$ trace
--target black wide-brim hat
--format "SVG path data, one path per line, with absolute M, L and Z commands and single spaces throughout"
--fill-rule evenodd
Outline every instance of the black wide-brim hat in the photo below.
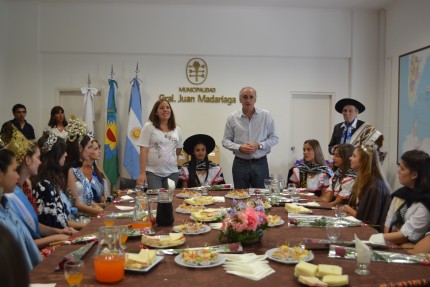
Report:
M 361 112 L 365 111 L 365 106 L 360 102 L 356 100 L 349 98 L 345 98 L 340 100 L 335 104 L 335 108 L 338 113 L 342 113 L 343 108 L 347 105 L 351 105 L 356 107 L 358 111 L 358 113 L 363 113 Z
M 183 148 L 187 154 L 192 155 L 194 152 L 194 148 L 197 144 L 201 143 L 205 145 L 207 154 L 211 153 L 214 150 L 215 146 L 215 141 L 211 136 L 204 134 L 197 134 L 187 138 L 184 143 L 184 147 Z

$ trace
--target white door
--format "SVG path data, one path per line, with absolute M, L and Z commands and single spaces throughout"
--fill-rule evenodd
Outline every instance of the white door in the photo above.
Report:
M 331 161 L 332 157 L 328 152 L 328 143 L 329 143 L 333 127 L 332 120 L 332 106 L 331 101 L 333 95 L 328 93 L 293 93 L 292 96 L 290 118 L 291 127 L 290 144 L 291 159 L 290 166 L 297 160 L 303 158 L 303 144 L 305 140 L 312 139 L 318 140 L 321 146 L 325 159 Z

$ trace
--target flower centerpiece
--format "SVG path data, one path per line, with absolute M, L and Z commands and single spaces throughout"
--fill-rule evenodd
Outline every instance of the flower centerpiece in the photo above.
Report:
M 259 197 L 256 199 L 251 199 L 247 200 L 246 204 L 253 207 L 262 206 L 264 209 L 265 214 L 268 215 L 272 207 L 272 206 L 266 197 Z
M 240 242 L 243 244 L 252 244 L 260 241 L 264 230 L 268 227 L 268 221 L 265 213 L 265 209 L 262 205 L 250 206 L 243 202 L 238 202 L 233 199 L 233 205 L 226 215 L 222 222 L 221 232 L 219 236 L 220 241 L 225 236 L 229 242 Z

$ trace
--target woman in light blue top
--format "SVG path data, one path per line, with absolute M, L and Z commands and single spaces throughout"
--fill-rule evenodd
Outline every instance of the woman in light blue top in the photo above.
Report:
M 35 267 L 42 259 L 38 249 L 30 233 L 25 225 L 18 215 L 10 208 L 8 200 L 3 194 L 9 194 L 13 192 L 19 177 L 17 171 L 16 173 L 17 164 L 15 156 L 11 151 L 4 149 L 0 151 L 0 202 L 1 200 L 0 209 L 0 224 L 4 225 L 13 235 L 24 254 L 28 272 Z

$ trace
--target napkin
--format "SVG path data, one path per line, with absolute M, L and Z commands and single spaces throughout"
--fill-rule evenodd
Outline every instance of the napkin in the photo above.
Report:
M 175 190 L 176 186 L 174 181 L 168 178 L 167 180 L 168 182 L 168 187 L 169 191 L 173 191 L 172 192 Z
M 267 260 L 264 260 L 268 257 L 265 255 L 257 255 L 253 253 L 248 253 L 246 254 L 224 254 L 226 261 L 223 265 L 227 273 L 235 275 L 256 281 L 260 280 L 266 277 L 275 272 L 269 265 Z
M 220 222 L 218 223 L 209 223 L 209 225 L 211 228 L 212 229 L 217 230 L 221 230 L 222 226 L 222 223 Z
M 296 203 L 297 205 L 308 206 L 312 206 L 317 207 L 321 205 L 317 202 L 307 202 L 305 203 Z
M 344 218 L 347 220 L 355 223 L 359 223 L 362 222 L 358 219 L 352 216 L 348 216 Z
M 132 210 L 135 208 L 131 206 L 122 206 L 116 205 L 115 207 L 123 211 Z
M 370 236 L 369 241 L 372 244 L 378 244 L 383 245 L 385 244 L 385 240 L 383 234 L 384 233 L 377 233 L 379 234 L 374 234 Z
M 364 263 L 368 263 L 371 261 L 372 253 L 372 252 L 369 247 L 358 238 L 355 233 L 354 237 L 355 239 L 356 256 L 357 262 Z
M 212 196 L 212 198 L 213 198 L 215 202 L 225 202 L 225 200 L 224 196 Z
M 126 201 L 134 199 L 133 198 L 133 197 L 126 195 L 122 196 L 121 196 L 118 201 Z

